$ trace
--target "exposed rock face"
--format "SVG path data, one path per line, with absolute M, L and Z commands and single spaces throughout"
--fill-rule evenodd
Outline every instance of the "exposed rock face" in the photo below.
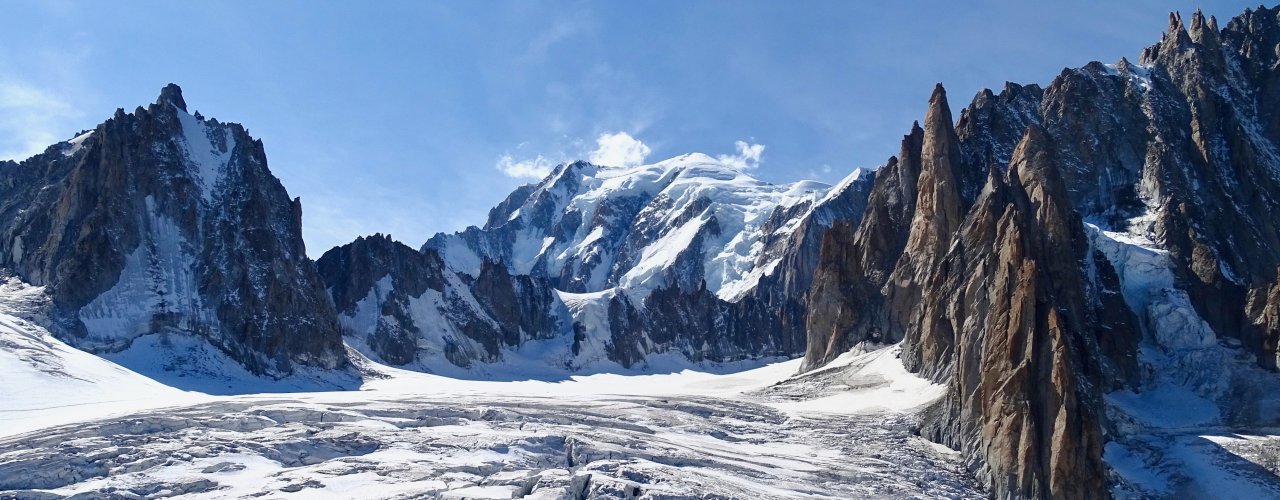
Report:
M 1086 218 L 1123 230 L 1132 218 L 1148 212 L 1155 242 L 1169 251 L 1176 280 L 1186 291 L 1197 311 L 1220 335 L 1239 336 L 1243 322 L 1246 289 L 1274 279 L 1275 263 L 1280 261 L 1276 222 L 1280 189 L 1276 148 L 1278 136 L 1266 124 L 1278 106 L 1267 79 L 1275 77 L 1275 38 L 1279 31 L 1275 8 L 1247 12 L 1219 32 L 1215 21 L 1194 13 L 1189 30 L 1175 14 L 1161 43 L 1145 50 L 1139 67 L 1123 61 L 1112 69 L 1094 63 L 1078 71 L 1064 72 L 1047 90 L 1041 107 L 1044 126 L 1062 145 L 1063 169 L 1074 203 Z M 1265 55 L 1253 47 L 1265 42 L 1273 49 Z
M 45 287 L 53 302 L 53 331 L 74 345 L 91 351 L 112 352 L 127 348 L 140 336 L 162 332 L 203 338 L 257 374 L 288 375 L 297 366 L 335 368 L 347 365 L 336 316 L 301 239 L 301 206 L 269 171 L 262 143 L 250 137 L 242 126 L 189 115 L 179 87 L 168 85 L 156 103 L 128 114 L 121 110 L 99 126 L 21 163 L 0 165 L 0 264 L 31 284 Z
M 612 362 L 628 367 L 643 363 L 651 353 L 673 352 L 695 361 L 721 361 L 801 354 L 805 347 L 805 295 L 810 286 L 822 236 L 835 220 L 856 220 L 861 216 L 875 175 L 855 173 L 835 188 L 808 182 L 781 186 L 764 183 L 712 158 L 694 154 L 639 168 L 604 167 L 581 162 L 563 165 L 539 184 L 519 188 L 491 212 L 485 227 L 434 236 L 421 250 L 425 258 L 403 258 L 417 268 L 410 271 L 357 247 L 378 239 L 377 245 L 399 245 L 373 237 L 329 252 L 319 263 L 350 334 L 367 339 L 371 354 L 390 363 L 437 370 L 436 360 L 447 359 L 457 367 L 503 359 L 502 352 L 518 350 L 535 341 L 543 362 L 558 367 L 579 368 L 593 363 Z M 396 275 L 433 276 L 442 288 L 398 285 Z M 344 284 L 352 269 L 376 269 L 351 287 Z M 374 342 L 381 338 L 404 339 L 396 342 Z M 391 283 L 376 284 L 385 276 L 392 276 Z
M 920 157 L 924 132 L 914 123 L 911 133 L 903 137 L 900 155 L 892 158 L 879 170 L 859 226 L 855 221 L 839 221 L 823 236 L 820 247 L 820 259 L 816 267 L 808 302 L 806 328 L 808 336 L 805 370 L 825 364 L 861 341 L 888 342 L 895 340 L 888 336 L 887 315 L 881 290 L 902 253 L 915 209 L 917 184 L 920 173 Z
M 1130 447 L 1128 433 L 1142 429 L 1140 420 L 1102 397 L 1117 390 L 1134 397 L 1172 387 L 1206 401 L 1224 419 L 1240 425 L 1270 425 L 1257 406 L 1256 377 L 1232 349 L 1241 344 L 1253 364 L 1276 370 L 1277 265 L 1280 261 L 1280 143 L 1277 58 L 1280 47 L 1280 9 L 1259 8 L 1231 20 L 1223 29 L 1197 12 L 1187 27 L 1178 15 L 1171 16 L 1169 33 L 1143 53 L 1140 63 L 1089 64 L 1063 73 L 1045 87 L 1008 84 L 998 95 L 984 89 L 961 114 L 953 133 L 936 90 L 925 123 L 913 204 L 901 202 L 910 141 L 904 141 L 902 159 L 885 167 L 870 195 L 871 205 L 860 223 L 838 223 L 825 235 L 809 299 L 807 368 L 819 366 L 860 341 L 903 342 L 902 359 L 908 368 L 949 386 L 948 396 L 932 409 L 922 432 L 973 457 L 971 466 L 999 497 L 1091 498 L 1109 495 L 1101 446 L 1108 439 Z
M 380 313 L 365 340 L 374 352 L 381 353 L 386 362 L 400 366 L 413 360 L 420 331 L 410 314 L 410 298 L 420 296 L 428 290 L 443 291 L 445 286 L 441 268 L 443 264 L 436 255 L 421 253 L 381 235 L 376 235 L 366 238 L 359 238 L 351 243 L 327 252 L 317 263 L 321 275 L 329 285 L 328 289 L 339 312 L 354 317 L 362 301 L 380 285 L 387 285 L 391 289 L 383 292 Z
M 560 332 L 559 302 L 550 289 L 524 276 L 511 276 L 504 266 L 485 259 L 477 277 L 461 276 L 448 269 L 435 250 L 417 251 L 384 235 L 374 235 L 331 250 L 318 261 L 319 272 L 329 284 L 330 293 L 347 330 L 354 335 L 353 344 L 368 347 L 367 352 L 380 361 L 399 366 L 409 365 L 421 358 L 440 358 L 466 368 L 474 360 L 491 362 L 500 360 L 502 347 L 514 347 L 525 341 L 552 337 Z
M 888 339 L 899 339 L 912 334 L 906 327 L 912 321 L 925 290 L 942 259 L 961 220 L 961 190 L 958 184 L 960 161 L 958 143 L 944 89 L 939 84 L 933 92 L 926 118 L 915 209 L 908 231 L 907 243 L 885 288 L 886 304 L 888 315 Z M 909 370 L 919 370 L 919 365 L 914 356 L 942 356 L 952 351 L 954 340 L 945 335 L 908 338 L 917 348 L 904 351 L 904 362 Z M 925 324 L 918 331 L 931 332 L 936 325 Z
M 850 238 L 849 226 L 836 225 L 821 246 L 824 252 L 815 272 L 815 286 L 809 297 L 807 369 L 822 365 L 861 341 L 897 342 L 906 334 L 906 325 L 922 298 L 922 287 L 943 257 L 962 218 L 967 203 L 961 194 L 976 190 L 965 183 L 980 183 L 982 179 L 966 172 L 944 87 L 938 85 L 931 96 L 923 130 L 917 124 L 903 140 L 899 157 L 892 157 L 869 196 L 868 211 Z M 930 346 L 947 350 L 951 346 Z
M 935 275 L 924 287 L 919 313 L 909 321 L 904 350 L 918 353 L 912 368 L 949 386 L 947 397 L 926 423 L 925 435 L 957 449 L 985 453 L 975 464 L 996 497 L 1094 498 L 1105 495 L 1106 483 L 1101 461 L 1100 393 L 1088 389 L 1098 383 L 1097 315 L 1088 299 L 1084 261 L 1089 246 L 1077 215 L 1071 207 L 1053 155 L 1054 148 L 1043 130 L 1033 125 L 1017 148 L 1006 180 L 994 170 Z
M 1252 345 L 1258 345 L 1263 353 L 1259 360 L 1262 365 L 1275 371 L 1280 365 L 1280 360 L 1272 353 L 1277 353 L 1277 345 L 1280 341 L 1280 277 L 1277 282 L 1268 287 L 1258 287 L 1250 291 L 1247 306 L 1249 325 L 1246 329 L 1246 342 Z

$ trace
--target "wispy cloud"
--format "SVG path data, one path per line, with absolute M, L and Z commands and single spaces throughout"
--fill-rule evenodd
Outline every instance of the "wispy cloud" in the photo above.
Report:
M 591 162 L 598 165 L 628 167 L 642 164 L 651 151 L 647 145 L 625 132 L 603 133 L 596 138 L 597 147 L 588 157 Z
M 829 164 L 824 164 L 817 168 L 810 168 L 807 172 L 807 178 L 811 180 L 827 180 L 831 175 L 834 170 Z
M 517 160 L 507 153 L 499 157 L 496 165 L 497 169 L 505 175 L 509 177 L 521 179 L 541 179 L 549 175 L 555 166 L 557 162 L 538 154 L 535 158 L 529 159 Z
M 584 16 L 576 16 L 572 18 L 561 18 L 554 21 L 544 30 L 540 32 L 530 40 L 522 61 L 529 64 L 540 64 L 545 62 L 553 46 L 586 30 L 588 23 Z
M 723 163 L 744 170 L 749 170 L 757 168 L 761 162 L 763 153 L 765 149 L 765 145 L 757 143 L 750 143 L 740 140 L 735 142 L 735 147 L 738 153 L 731 155 L 718 155 L 717 159 Z
M 0 159 L 22 160 L 41 152 L 47 147 L 59 141 L 66 132 L 65 127 L 81 115 L 59 95 L 23 83 L 11 81 L 0 81 Z

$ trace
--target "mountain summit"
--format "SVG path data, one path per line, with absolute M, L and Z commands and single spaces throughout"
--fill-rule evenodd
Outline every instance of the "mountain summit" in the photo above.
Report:
M 545 180 L 519 188 L 490 212 L 486 226 L 432 237 L 415 257 L 402 245 L 383 237 L 365 238 L 326 253 L 318 262 L 354 345 L 367 345 L 371 358 L 431 370 L 452 369 L 438 360 L 468 369 L 478 360 L 501 372 L 505 364 L 532 362 L 544 368 L 630 367 L 646 363 L 650 355 L 669 353 L 694 361 L 723 361 L 799 354 L 803 348 L 801 297 L 808 285 L 819 235 L 835 220 L 860 217 L 873 176 L 857 172 L 836 187 L 811 182 L 777 185 L 762 182 L 729 164 L 695 152 L 650 165 L 622 168 L 575 162 L 558 166 Z
M 269 171 L 262 143 L 249 136 L 241 125 L 207 120 L 188 114 L 180 87 L 169 84 L 152 105 L 127 113 L 122 110 L 90 131 L 19 163 L 0 164 L 0 264 L 28 283 L 44 288 L 52 301 L 51 330 L 78 348 L 164 365 L 169 356 L 198 371 L 189 352 L 215 348 L 195 358 L 226 356 L 256 374 L 284 377 L 299 367 L 330 369 L 348 366 L 336 317 L 301 239 L 301 206 Z M 153 348 L 169 354 L 129 356 L 125 351 Z

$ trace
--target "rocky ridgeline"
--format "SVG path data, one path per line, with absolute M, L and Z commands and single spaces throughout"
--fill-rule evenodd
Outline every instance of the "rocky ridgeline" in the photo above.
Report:
M 948 395 L 928 411 L 921 433 L 971 456 L 970 466 L 998 497 L 1097 498 L 1112 492 L 1103 459 L 1106 440 L 1126 445 L 1132 417 L 1103 397 L 1118 390 L 1141 392 L 1173 384 L 1217 405 L 1226 423 L 1247 426 L 1273 426 L 1276 417 L 1258 412 L 1259 398 L 1238 396 L 1256 390 L 1249 367 L 1231 361 L 1242 348 L 1258 367 L 1277 368 L 1277 265 L 1280 261 L 1280 76 L 1280 10 L 1262 8 L 1245 12 L 1224 27 L 1196 12 L 1188 27 L 1176 13 L 1160 43 L 1145 50 L 1139 63 L 1099 64 L 1065 70 L 1046 87 L 1009 85 L 999 94 L 981 91 L 953 127 L 945 91 L 936 88 L 922 129 L 915 127 L 875 181 L 867 213 L 858 224 L 838 224 L 824 236 L 809 302 L 807 367 L 819 367 L 858 343 L 901 341 L 905 367 L 948 386 Z

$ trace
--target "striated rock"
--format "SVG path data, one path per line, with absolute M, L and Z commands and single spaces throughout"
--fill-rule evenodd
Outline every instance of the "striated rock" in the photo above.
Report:
M 314 266 L 306 256 L 301 234 L 301 206 L 269 171 L 262 143 L 249 136 L 243 127 L 188 115 L 180 88 L 171 84 L 163 89 L 157 102 L 128 114 L 119 109 L 106 123 L 20 163 L 0 166 L 0 264 L 31 284 L 45 287 L 53 302 L 52 331 L 77 347 L 101 353 L 124 350 L 141 336 L 162 333 L 189 335 L 208 341 L 256 374 L 287 375 L 297 366 L 336 368 L 347 366 L 338 323 Z
M 946 336 L 922 338 L 912 336 L 913 331 L 907 328 L 921 300 L 927 283 L 944 256 L 962 217 L 962 202 L 956 173 L 960 165 L 959 143 L 953 127 L 944 89 L 939 84 L 934 91 L 926 118 L 915 209 L 908 231 L 907 243 L 884 290 L 888 322 L 887 337 L 891 339 L 905 339 L 919 348 L 904 351 L 904 363 L 909 370 L 917 371 L 918 367 L 916 356 L 941 356 L 954 348 Z
M 837 223 L 825 238 L 809 299 L 807 368 L 820 366 L 860 340 L 903 341 L 902 360 L 909 369 L 949 386 L 948 393 L 930 413 L 921 433 L 964 452 L 995 497 L 1096 498 L 1110 495 L 1100 448 L 1106 438 L 1128 447 L 1136 418 L 1101 397 L 1113 391 L 1141 398 L 1164 389 L 1195 394 L 1231 422 L 1267 422 L 1259 403 L 1263 376 L 1237 364 L 1251 362 L 1276 370 L 1275 293 L 1280 251 L 1280 160 L 1276 120 L 1280 8 L 1259 8 L 1229 21 L 1224 27 L 1196 12 L 1187 24 L 1175 13 L 1161 42 L 1145 50 L 1140 61 L 1066 69 L 1046 87 L 1008 85 L 998 94 L 983 90 L 961 114 L 953 140 L 942 121 L 926 120 L 918 193 L 909 227 L 888 231 L 877 245 L 860 236 L 869 226 L 892 227 L 874 205 L 899 189 L 876 187 L 861 226 Z M 865 264 L 868 248 L 893 253 L 895 237 L 907 240 L 887 282 Z M 985 186 L 976 190 L 972 181 L 977 171 L 987 172 Z
M 1277 282 L 1268 287 L 1262 286 L 1251 290 L 1248 297 L 1246 310 L 1249 321 L 1249 325 L 1246 329 L 1245 341 L 1251 345 L 1260 346 L 1259 364 L 1275 371 L 1280 365 L 1280 277 Z
M 1088 244 L 1055 162 L 1055 148 L 1044 129 L 1032 124 L 1015 151 L 1006 177 L 992 169 L 973 210 L 969 213 L 936 273 L 925 282 L 918 314 L 911 318 L 902 350 L 917 353 L 912 369 L 948 385 L 947 396 L 928 414 L 921 433 L 969 455 L 971 466 L 990 487 L 994 497 L 1095 498 L 1108 494 L 1102 463 L 1101 393 L 1097 390 L 1102 364 L 1109 363 L 1095 340 L 1101 327 L 1088 294 L 1085 260 Z
M 920 175 L 917 184 L 917 198 L 906 246 L 895 273 L 900 271 L 906 273 L 926 271 L 941 255 L 960 222 L 961 216 L 961 201 L 957 175 L 960 159 L 959 146 L 944 88 L 940 84 L 935 87 L 925 119 L 924 136 L 920 157 L 921 161 Z

